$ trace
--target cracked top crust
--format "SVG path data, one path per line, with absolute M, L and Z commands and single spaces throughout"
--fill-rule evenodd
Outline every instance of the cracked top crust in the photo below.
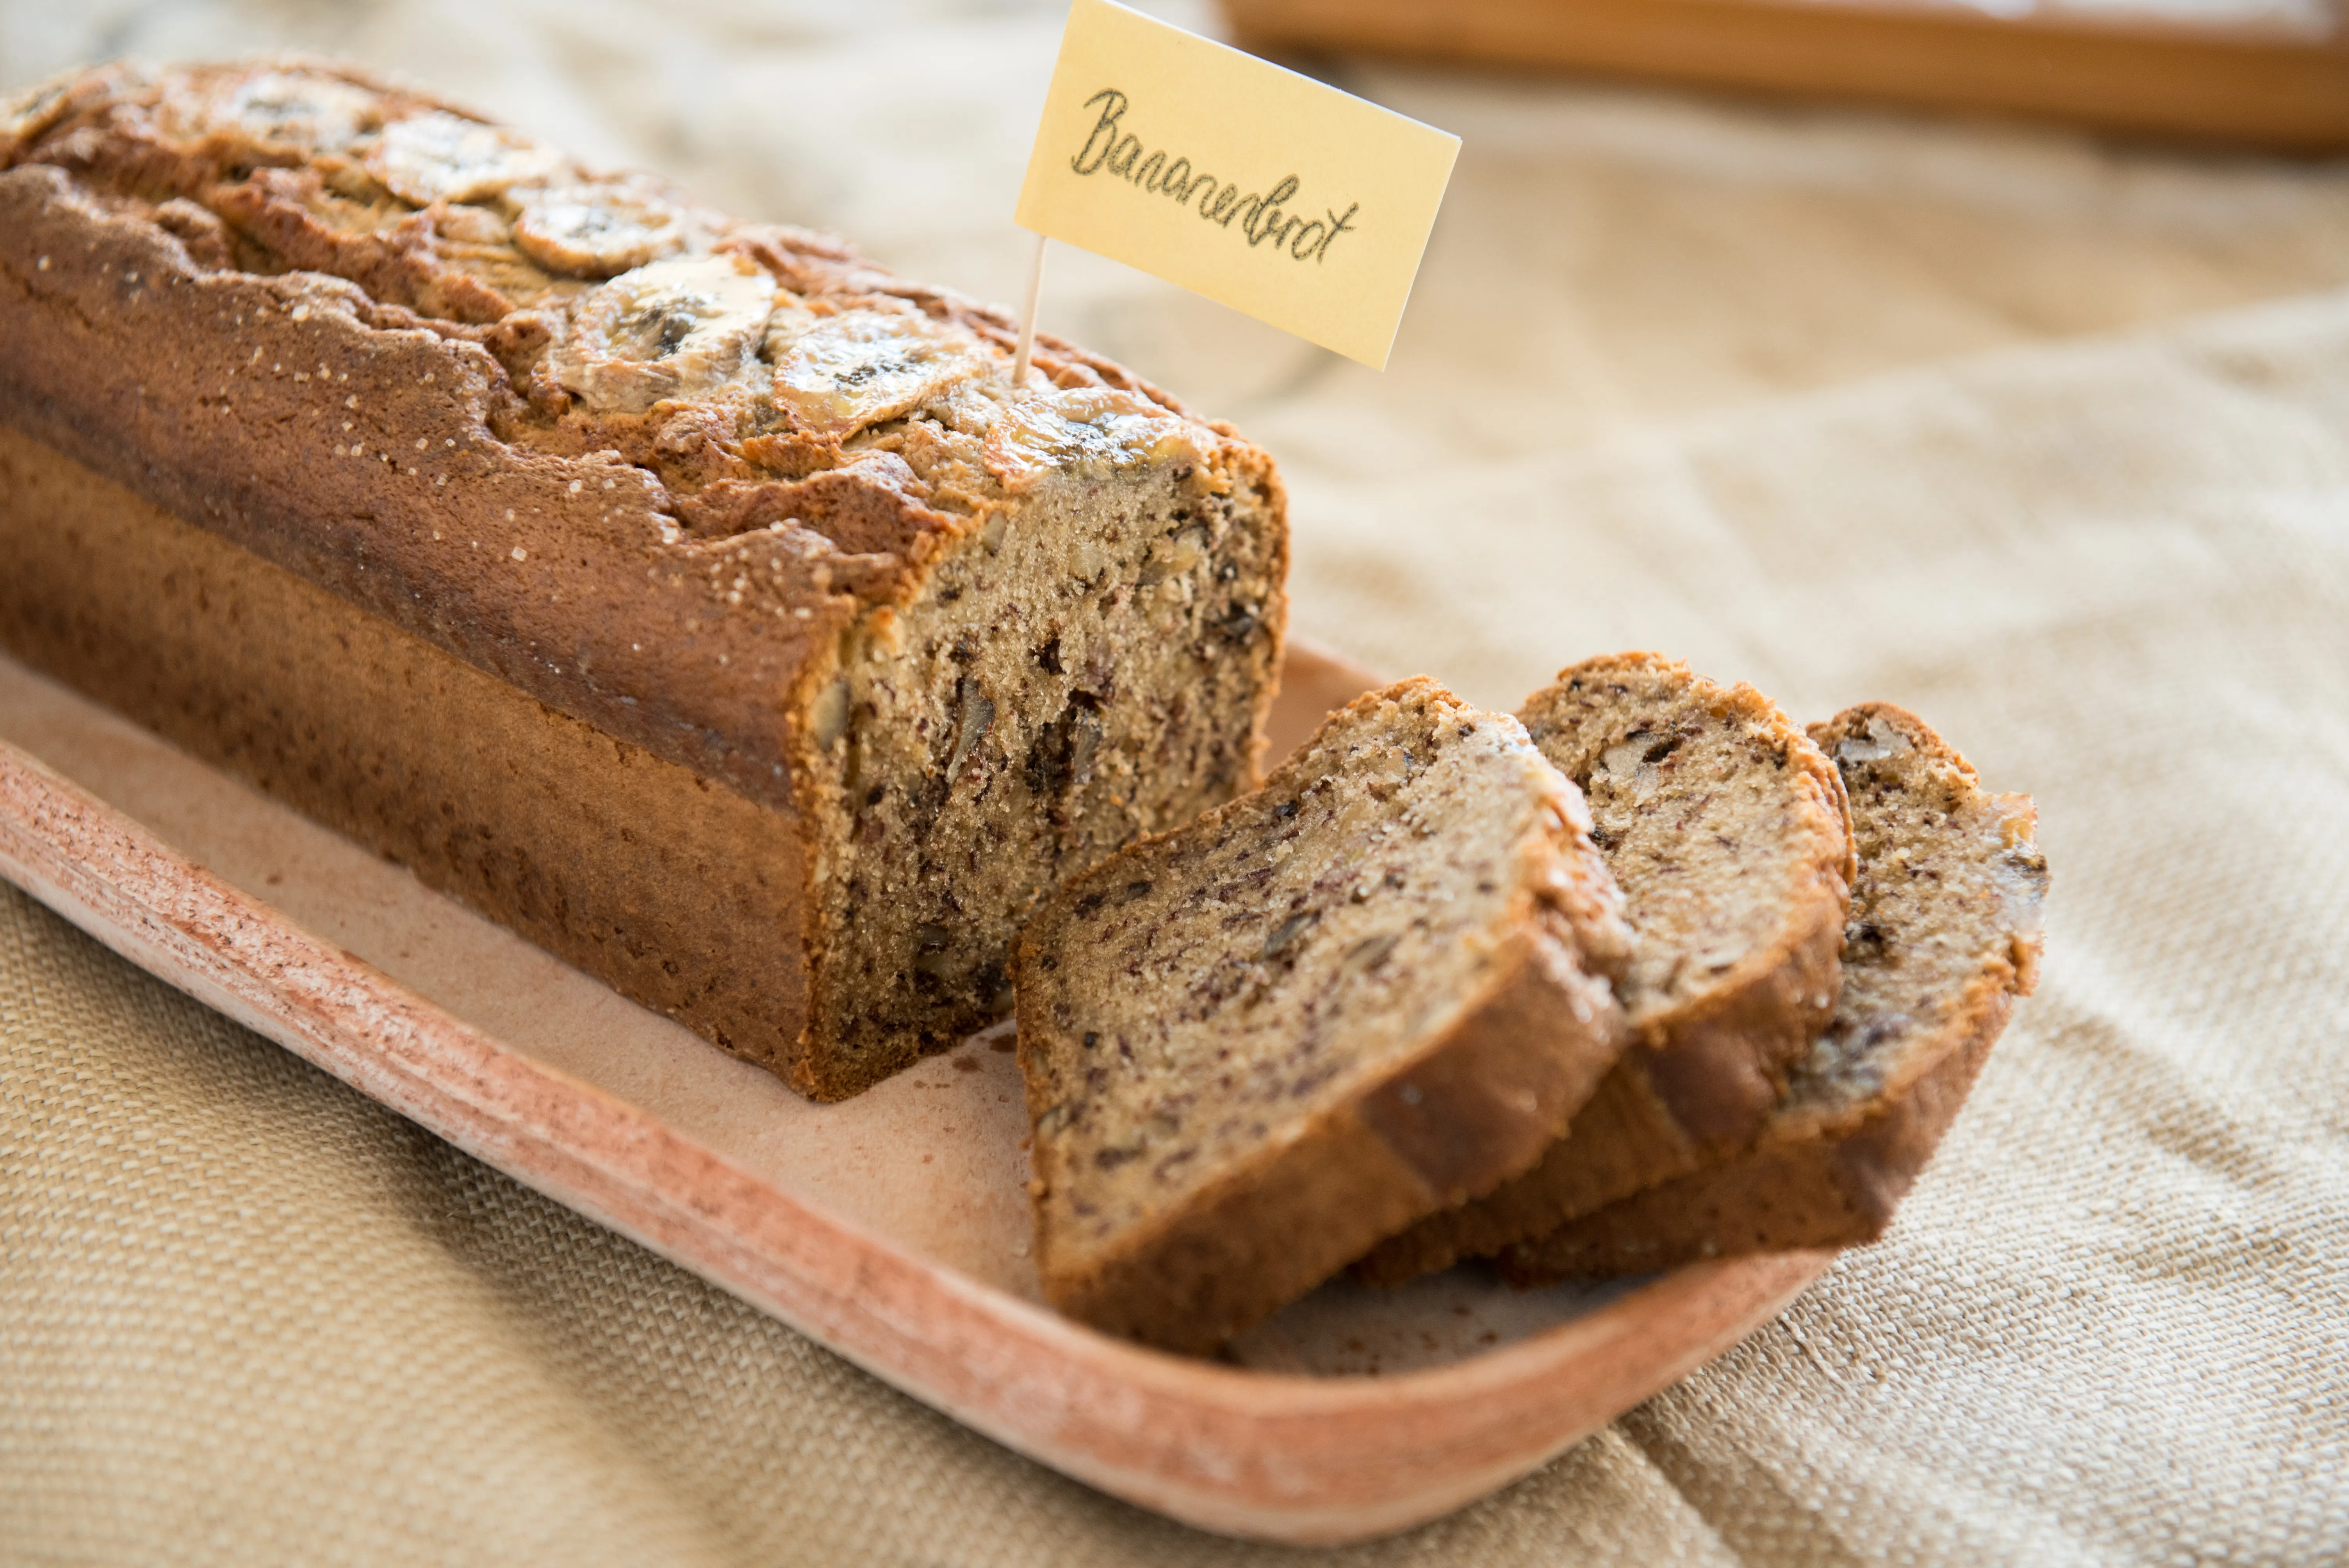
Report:
M 839 634 L 864 614 L 916 598 L 939 552 L 1052 477 L 1139 463 L 1187 462 L 1210 490 L 1270 469 L 1263 455 L 1111 363 L 1040 336 L 1029 386 L 1008 384 L 1013 323 L 1000 311 L 883 272 L 827 236 L 732 220 L 653 177 L 594 172 L 556 150 L 427 96 L 315 61 L 155 68 L 113 64 L 56 78 L 0 106 L 1 417 L 144 494 L 600 727 L 775 804 L 789 801 L 803 714 L 830 675 Z

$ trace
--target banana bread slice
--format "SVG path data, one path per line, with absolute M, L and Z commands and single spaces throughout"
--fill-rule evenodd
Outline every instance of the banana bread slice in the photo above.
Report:
M 1523 1171 L 1562 1128 L 1621 1048 L 1623 1020 L 1601 972 L 1620 966 L 1630 944 L 1614 889 L 1588 840 L 1580 796 L 1534 748 L 1515 718 L 1472 708 L 1423 678 L 1366 695 L 1335 716 L 1259 789 L 1167 836 L 1142 841 L 1061 887 L 1023 933 L 1018 965 L 1019 1047 L 1033 1127 L 1038 1264 L 1047 1296 L 1084 1322 L 1174 1349 L 1206 1352 L 1308 1291 L 1383 1234 Z
M 1760 1130 L 1786 1078 L 1834 1007 L 1853 850 L 1840 785 L 1826 758 L 1775 705 L 1747 685 L 1726 688 L 1652 653 L 1598 657 L 1567 670 L 1519 710 L 1534 743 L 1587 794 L 1597 841 L 1624 894 L 1636 946 L 1619 990 L 1636 1040 L 1536 1168 L 1485 1198 L 1430 1217 L 1379 1246 L 1357 1265 L 1358 1277 L 1392 1284 L 1526 1238 L 1744 1145 Z
M 1516 1284 L 1648 1272 L 1700 1258 L 1876 1240 L 1956 1114 L 2018 997 L 2036 984 L 2047 867 L 2034 842 L 2035 814 L 2029 796 L 1987 794 L 1969 765 L 1910 713 L 1873 703 L 1847 710 L 1811 733 L 1836 759 L 1850 799 L 1861 868 L 1843 952 L 1843 985 L 1839 1006 L 1753 1150 L 1652 1188 L 1502 1253 L 1503 1272 Z

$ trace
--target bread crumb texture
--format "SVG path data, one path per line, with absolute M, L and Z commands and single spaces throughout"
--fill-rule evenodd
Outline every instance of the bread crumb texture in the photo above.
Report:
M 1468 707 L 1432 683 L 1417 680 L 1361 699 L 1335 717 L 1260 789 L 1170 835 L 1141 843 L 1063 887 L 1028 930 L 1020 952 L 1019 1041 L 1036 1134 L 1040 1255 L 1048 1294 L 1080 1303 L 1094 1279 L 1164 1246 L 1164 1290 L 1180 1297 L 1215 1247 L 1172 1241 L 1204 1203 L 1252 1182 L 1312 1187 L 1323 1172 L 1283 1167 L 1383 1084 L 1463 1037 L 1469 1019 L 1530 966 L 1554 971 L 1561 982 L 1542 1004 L 1589 1050 L 1586 1088 L 1620 1038 L 1607 986 L 1581 965 L 1619 959 L 1627 944 L 1614 894 L 1583 838 L 1581 801 L 1510 717 Z M 1273 1250 L 1300 1291 L 1375 1239 L 1381 1216 L 1353 1211 L 1306 1215 L 1281 1234 L 1231 1241 L 1234 1254 Z M 1406 1203 L 1424 1212 L 1450 1197 L 1413 1178 Z M 1564 1122 L 1562 1104 L 1521 1164 Z

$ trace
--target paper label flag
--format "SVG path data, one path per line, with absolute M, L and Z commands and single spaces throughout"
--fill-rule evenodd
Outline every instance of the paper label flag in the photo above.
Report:
M 1104 0 L 1074 0 L 1015 217 L 1023 227 L 1137 266 L 1374 367 L 1383 367 L 1460 144 L 1456 138 L 1297 74 Z

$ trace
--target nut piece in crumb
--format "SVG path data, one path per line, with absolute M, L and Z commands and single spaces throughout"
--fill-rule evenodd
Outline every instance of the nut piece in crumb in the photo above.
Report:
M 1834 755 L 1836 762 L 1844 769 L 1904 755 L 1915 748 L 1896 725 L 1881 715 L 1856 709 L 1856 721 L 1847 727 L 1848 731 L 1837 743 Z
M 549 353 L 549 369 L 559 386 L 581 397 L 593 413 L 642 413 L 658 401 L 705 393 L 733 378 L 749 364 L 773 310 L 776 290 L 769 276 L 742 257 L 719 255 L 664 260 L 627 272 L 585 296 L 567 335 Z
M 566 161 L 560 153 L 506 129 L 469 120 L 445 111 L 433 110 L 388 124 L 363 159 L 367 172 L 402 199 L 422 207 L 435 201 L 471 202 L 499 196 L 513 186 L 543 182 L 564 171 Z
M 962 382 L 995 374 L 999 364 L 990 347 L 966 327 L 936 322 L 924 315 L 870 309 L 852 309 L 824 317 L 797 311 L 781 315 L 768 333 L 767 354 L 775 362 L 774 397 L 798 425 L 814 434 L 843 438 L 864 427 L 905 414 Z
M 613 276 L 674 254 L 686 246 L 686 228 L 676 207 L 651 193 L 609 181 L 513 192 L 519 210 L 513 224 L 513 242 L 529 258 L 553 272 L 598 277 Z

